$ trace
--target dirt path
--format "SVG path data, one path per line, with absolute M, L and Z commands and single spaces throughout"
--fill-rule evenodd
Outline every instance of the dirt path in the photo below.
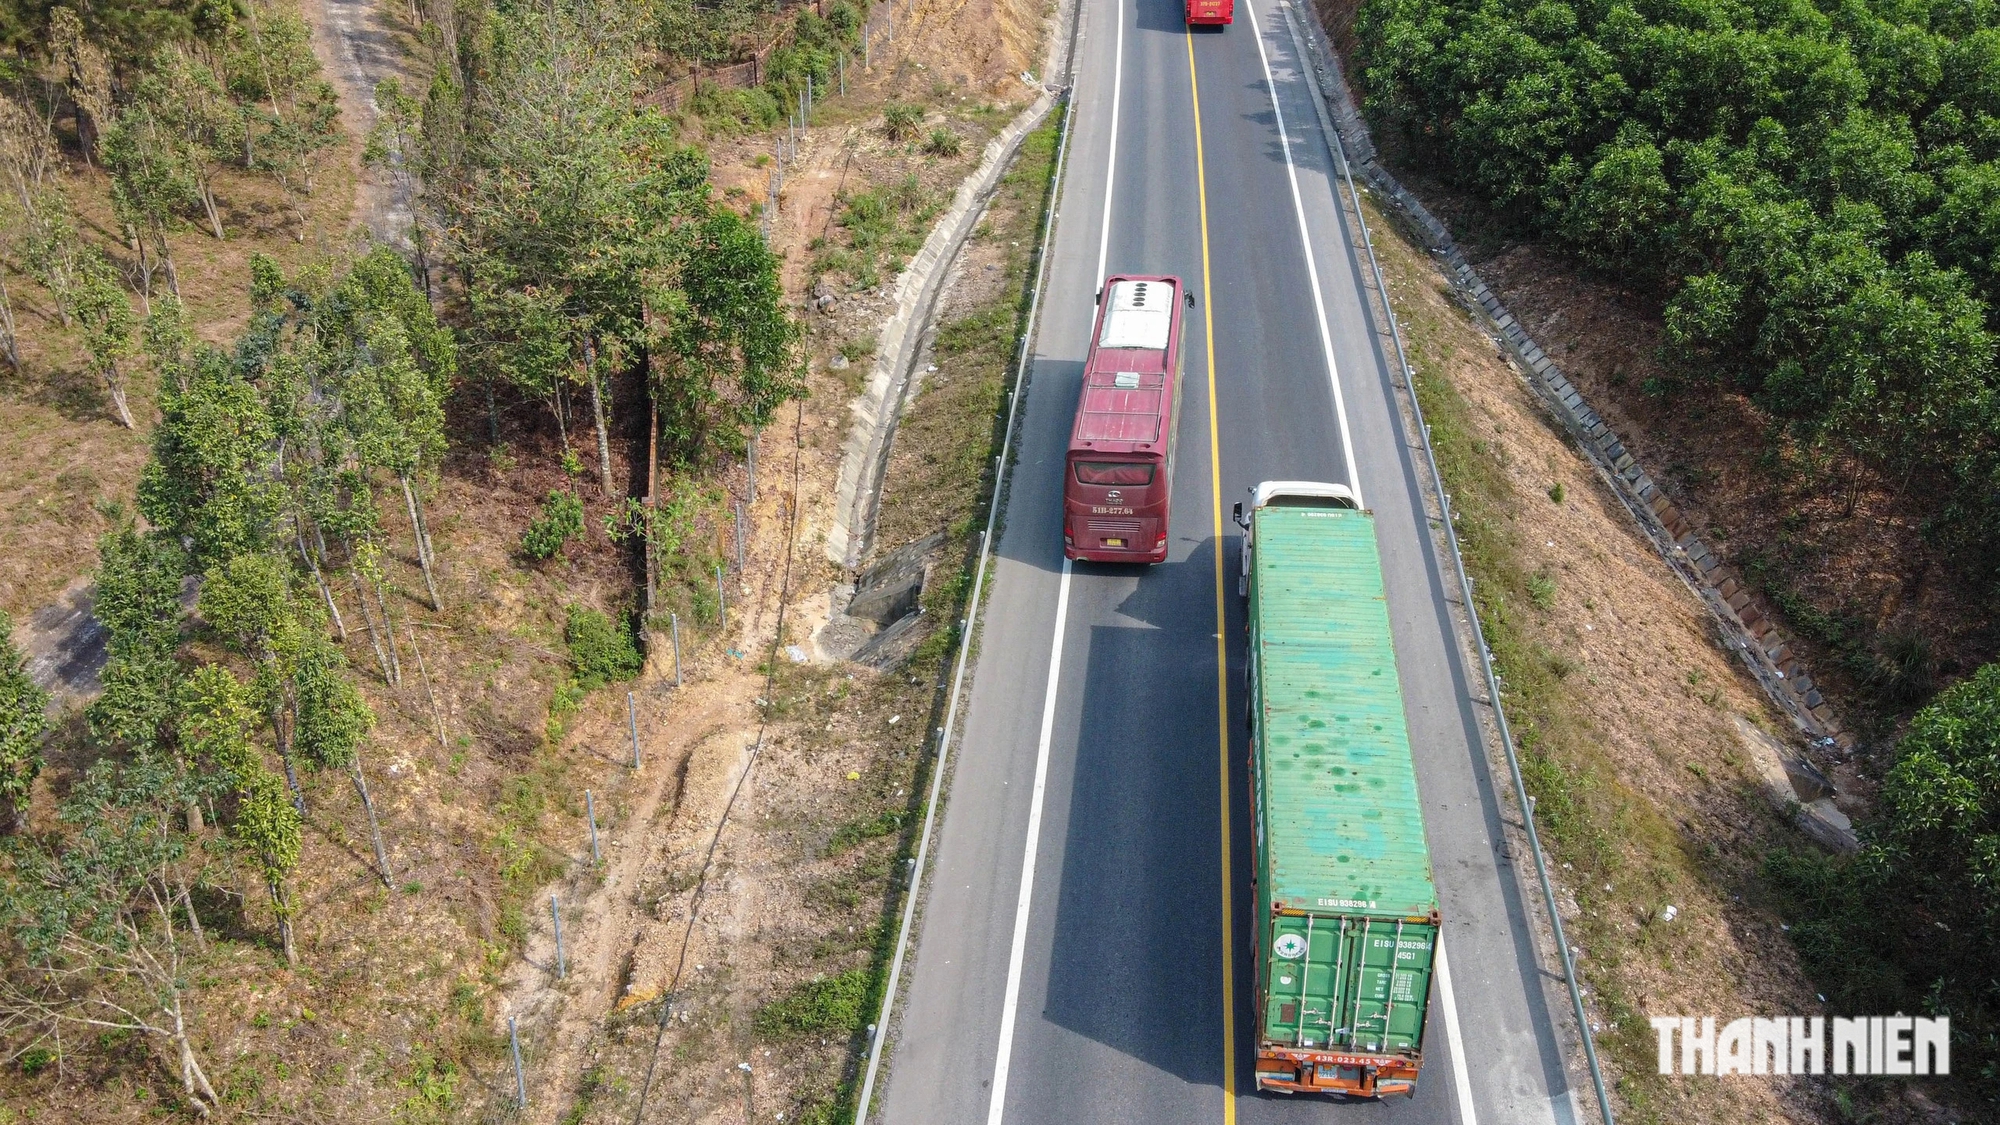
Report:
M 338 93 L 343 123 L 350 135 L 352 158 L 358 160 L 362 144 L 379 117 L 372 90 L 384 78 L 398 77 L 412 96 L 422 92 L 412 88 L 404 27 L 390 22 L 374 0 L 301 0 L 302 12 L 311 25 L 313 50 Z M 412 220 L 413 178 L 376 167 L 362 170 L 351 222 L 355 227 L 365 227 L 373 240 L 403 246 Z
M 553 929 L 537 926 L 525 954 L 511 972 L 509 1012 L 524 1024 L 541 1026 L 534 1068 L 539 1081 L 526 1120 L 553 1123 L 570 1106 L 574 1081 L 600 1033 L 605 1016 L 627 999 L 643 1000 L 658 992 L 658 966 L 640 964 L 641 942 L 663 930 L 678 930 L 642 892 L 655 875 L 683 867 L 691 856 L 698 858 L 713 830 L 717 792 L 730 789 L 742 768 L 743 752 L 732 736 L 753 720 L 738 675 L 701 685 L 672 703 L 674 738 L 646 747 L 648 775 L 624 821 L 606 835 L 607 863 L 595 888 L 565 909 L 566 978 L 555 979 Z

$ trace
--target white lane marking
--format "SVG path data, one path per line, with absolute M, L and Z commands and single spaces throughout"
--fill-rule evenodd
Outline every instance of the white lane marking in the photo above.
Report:
M 1114 68 L 1111 110 L 1111 123 L 1104 194 L 1104 205 L 1101 226 L 1099 255 L 1093 283 L 1101 286 L 1106 274 L 1112 203 L 1115 175 L 1120 102 L 1122 83 L 1122 58 L 1123 24 L 1122 3 L 1115 3 L 1113 8 L 1116 31 L 1114 47 Z
M 1438 941 L 1437 957 L 1440 999 L 1444 1009 L 1445 1026 L 1452 1059 L 1454 1083 L 1461 1125 L 1477 1125 L 1468 1070 L 1468 1061 L 1464 1050 L 1458 1014 L 1456 1009 L 1451 976 L 1446 955 L 1444 938 L 1441 932 Z
M 1031 902 L 1055 712 L 1072 565 L 1066 557 L 1061 572 L 1050 664 L 1040 731 L 1019 892 L 1011 946 L 988 1115 L 988 1125 L 999 1125 L 1002 1121 L 1024 955 L 1031 910 Z
M 913 889 L 908 895 L 860 1094 L 855 1106 L 855 1125 L 865 1125 L 871 1109 L 874 1086 L 888 1036 L 901 973 L 919 899 L 943 783 L 948 771 L 951 732 L 955 730 L 971 646 L 970 633 L 960 640 L 945 721 L 942 728 L 913 874 Z M 1042 256 L 1036 275 L 1016 368 L 1014 390 L 1009 399 L 999 464 L 1002 483 L 1011 465 L 1012 443 L 1020 403 L 1034 355 L 1032 349 L 1050 267 L 1048 251 L 1057 208 L 1053 203 L 1044 215 L 1040 244 Z M 991 498 L 970 598 L 970 628 L 976 628 L 994 543 L 997 518 L 1006 489 L 997 485 Z M 1067 157 L 1074 131 L 1074 97 L 1065 95 L 1059 147 L 1053 177 L 1058 189 L 1063 185 Z
M 1058 685 L 1072 568 L 1072 562 L 1066 558 L 1062 567 L 1034 781 L 1017 906 L 989 1104 L 988 1125 L 1002 1125 L 1004 1107 L 1028 925 Z M 1122 82 L 1123 1 L 1114 4 L 1115 39 L 1111 121 L 1099 255 L 1094 283 L 1101 285 L 1107 261 Z
M 1322 291 L 1285 122 L 1263 39 L 1263 27 L 1253 5 L 1245 0 L 1245 5 L 1258 32 L 1253 36 L 1257 45 L 1283 151 L 1313 298 L 1326 367 L 1331 386 L 1349 486 L 1357 506 L 1365 507 L 1358 475 Z
M 1243 1 L 1258 29 L 1257 44 L 1284 154 L 1323 344 L 1349 477 L 1349 484 L 1359 505 L 1362 497 L 1326 317 L 1325 308 L 1282 111 L 1262 35 L 1262 25 L 1249 0 Z M 1443 940 L 1440 933 L 1437 954 L 1440 1000 L 1443 1007 L 1447 1040 L 1452 1056 L 1459 1125 L 1477 1125 L 1461 1030 Z

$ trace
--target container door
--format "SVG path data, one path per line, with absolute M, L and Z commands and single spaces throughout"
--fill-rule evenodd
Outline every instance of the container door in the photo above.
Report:
M 1263 1038 L 1270 1043 L 1306 1048 L 1327 1047 L 1333 1031 L 1343 958 L 1342 920 L 1286 914 L 1273 919 L 1268 946 L 1262 953 L 1268 958 L 1267 993 Z
M 1407 1054 L 1421 1050 L 1436 932 L 1430 924 L 1372 920 L 1349 925 L 1350 955 L 1360 966 L 1346 983 L 1348 1015 L 1342 1026 L 1345 1044 L 1358 1051 Z
M 1363 919 L 1284 915 L 1273 920 L 1269 945 L 1262 953 L 1269 958 L 1267 1001 L 1263 1033 L 1267 1042 L 1303 1048 L 1333 1048 L 1360 1052 L 1409 1054 L 1421 1049 L 1436 929 L 1428 924 Z

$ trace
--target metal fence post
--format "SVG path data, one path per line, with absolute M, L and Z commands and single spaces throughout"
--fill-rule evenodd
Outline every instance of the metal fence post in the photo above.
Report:
M 741 573 L 744 567 L 744 546 L 745 530 L 744 507 L 740 501 L 735 504 L 735 542 L 737 571 Z
M 723 576 L 724 568 L 719 564 L 715 569 L 716 580 L 718 595 L 718 627 L 726 627 L 726 592 L 724 587 Z
M 525 1108 L 527 1103 L 523 1068 L 515 1017 L 509 1015 L 508 1020 L 511 1056 L 516 1082 L 516 1095 L 517 1107 Z
M 591 790 L 586 789 L 586 807 L 590 838 L 592 861 L 594 865 L 601 862 L 601 854 L 599 846 L 598 832 L 594 814 L 594 799 Z
M 634 693 L 628 691 L 628 728 L 632 745 L 633 761 L 633 767 L 635 771 L 640 769 L 642 763 L 640 745 L 636 731 L 636 706 Z
M 559 980 L 566 977 L 566 961 L 564 951 L 562 929 L 560 916 L 559 897 L 552 894 L 550 899 L 552 917 L 554 924 L 554 930 L 556 953 L 556 974 Z
M 845 87 L 844 68 L 845 56 L 842 52 L 837 58 L 838 94 L 844 97 L 845 93 Z

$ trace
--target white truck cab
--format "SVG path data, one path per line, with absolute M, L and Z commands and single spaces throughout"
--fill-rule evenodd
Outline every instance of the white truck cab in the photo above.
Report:
M 1352 510 L 1359 509 L 1348 486 L 1335 483 L 1279 480 L 1261 482 L 1249 490 L 1251 497 L 1249 514 L 1240 501 L 1233 506 L 1233 519 L 1244 532 L 1241 549 L 1238 591 L 1240 597 L 1247 597 L 1254 551 L 1254 517 L 1256 512 L 1267 507 L 1342 508 Z

